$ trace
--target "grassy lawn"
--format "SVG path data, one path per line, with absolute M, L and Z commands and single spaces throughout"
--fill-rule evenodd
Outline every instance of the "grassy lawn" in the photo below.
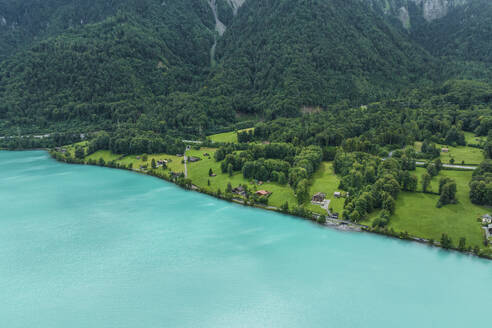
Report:
M 115 161 L 119 159 L 121 156 L 122 155 L 115 154 L 108 150 L 100 150 L 90 155 L 85 157 L 86 162 L 87 161 L 92 159 L 97 161 L 101 158 L 103 158 L 105 162 L 109 162 L 115 160 Z
M 480 136 L 476 136 L 474 133 L 470 132 L 465 132 L 465 140 L 467 144 L 478 144 L 484 141 L 486 141 L 486 137 Z
M 77 146 L 80 146 L 84 148 L 85 150 L 88 146 L 88 141 L 83 141 L 73 144 L 60 147 L 66 149 L 69 154 L 73 157 L 75 157 L 75 150 Z
M 156 162 L 159 160 L 167 160 L 168 162 L 167 166 L 171 171 L 179 173 L 184 172 L 184 164 L 182 163 L 183 157 L 178 157 L 174 155 L 170 155 L 162 153 L 163 154 L 153 154 L 149 155 L 146 163 L 142 160 L 143 155 L 133 155 L 127 156 L 120 160 L 118 163 L 126 165 L 133 163 L 133 169 L 139 169 L 141 165 L 146 165 L 147 163 L 149 169 L 151 168 L 151 162 L 154 158 Z M 138 156 L 141 159 L 137 159 Z
M 395 213 L 391 219 L 389 226 L 398 232 L 407 231 L 412 235 L 436 240 L 440 240 L 442 233 L 447 233 L 453 240 L 456 245 L 461 237 L 465 237 L 469 245 L 483 247 L 482 229 L 476 219 L 486 213 L 490 212 L 490 209 L 472 204 L 468 197 L 469 191 L 468 183 L 471 180 L 472 172 L 464 171 L 451 171 L 443 170 L 432 182 L 432 187 L 434 191 L 438 191 L 438 182 L 441 177 L 445 176 L 453 178 L 456 182 L 458 187 L 457 198 L 459 204 L 447 205 L 441 208 L 435 207 L 440 196 L 428 194 L 405 192 L 400 193 L 396 202 L 396 209 Z
M 203 148 L 199 150 L 191 150 L 186 152 L 188 156 L 200 157 L 202 160 L 198 162 L 188 164 L 188 177 L 192 180 L 194 184 L 202 188 L 212 191 L 216 191 L 219 189 L 224 192 L 229 181 L 234 188 L 240 185 L 247 185 L 250 190 L 266 190 L 273 193 L 269 199 L 269 205 L 279 207 L 287 201 L 291 208 L 297 205 L 297 201 L 293 190 L 290 186 L 267 182 L 260 186 L 251 184 L 251 181 L 244 179 L 241 172 L 235 172 L 231 178 L 228 174 L 221 173 L 220 164 L 213 159 L 215 149 L 207 148 Z M 339 180 L 337 176 L 333 173 L 332 163 L 324 162 L 312 178 L 312 185 L 309 192 L 311 196 L 318 192 L 322 192 L 326 193 L 328 197 L 332 198 L 332 202 L 330 205 L 335 211 L 341 213 L 343 209 L 344 199 L 333 199 L 332 194 L 338 190 Z M 313 205 L 308 202 L 304 205 L 311 211 L 322 214 L 327 214 L 320 206 Z M 218 176 L 214 177 L 207 176 L 210 168 Z M 203 156 L 204 152 L 210 154 L 210 158 Z M 210 186 L 207 185 L 210 180 Z
M 333 168 L 333 164 L 330 162 L 323 162 L 317 172 L 313 176 L 311 180 L 310 197 L 318 192 L 322 192 L 326 194 L 327 198 L 331 200 L 330 208 L 333 208 L 333 212 L 342 213 L 345 199 L 341 198 L 337 199 L 333 197 L 334 191 L 340 191 L 338 188 L 340 181 L 338 177 L 334 173 Z M 326 211 L 319 206 L 310 204 L 306 207 L 314 212 L 322 214 L 326 214 Z
M 215 149 L 207 148 L 203 148 L 199 150 L 191 150 L 186 152 L 188 156 L 200 157 L 203 160 L 193 163 L 188 163 L 188 176 L 194 184 L 204 189 L 215 191 L 219 189 L 223 192 L 225 191 L 229 182 L 230 182 L 233 188 L 242 185 L 247 185 L 249 189 L 254 191 L 259 190 L 266 190 L 273 193 L 269 198 L 269 205 L 279 207 L 287 201 L 291 209 L 297 202 L 293 190 L 287 185 L 280 185 L 276 183 L 269 183 L 267 182 L 262 185 L 252 185 L 249 180 L 244 179 L 241 172 L 235 172 L 231 178 L 227 173 L 221 173 L 220 162 L 216 162 L 213 157 Z M 212 168 L 213 172 L 217 177 L 208 177 L 209 168 Z M 204 152 L 210 154 L 210 158 L 203 156 Z M 207 185 L 210 180 L 210 186 Z
M 120 164 L 127 166 L 132 162 L 134 170 L 139 170 L 140 166 L 147 165 L 150 170 L 151 166 L 151 162 L 154 157 L 156 162 L 159 160 L 167 160 L 168 162 L 167 166 L 171 171 L 179 173 L 184 171 L 184 165 L 182 162 L 183 158 L 174 155 L 162 154 L 156 154 L 148 155 L 147 162 L 143 161 L 143 155 L 134 155 L 126 156 L 122 158 L 122 155 L 116 154 L 106 150 L 102 150 L 94 153 L 90 155 L 85 157 L 86 162 L 91 159 L 97 161 L 102 157 L 106 162 L 115 161 Z
M 237 136 L 237 132 L 242 132 L 252 130 L 252 128 L 248 129 L 246 129 L 235 132 L 237 131 L 235 131 L 223 133 L 212 135 L 208 137 L 211 141 L 215 142 L 226 143 L 237 143 L 238 141 Z
M 477 165 L 481 163 L 484 159 L 484 155 L 482 150 L 478 148 L 463 146 L 459 146 L 455 147 L 443 145 L 436 145 L 437 147 L 442 148 L 448 148 L 450 152 L 446 153 L 441 152 L 440 158 L 442 162 L 446 164 L 450 163 L 451 158 L 454 158 L 456 164 L 460 164 L 463 162 L 466 164 L 473 164 Z M 416 142 L 415 147 L 417 151 L 420 151 L 422 143 L 420 142 Z

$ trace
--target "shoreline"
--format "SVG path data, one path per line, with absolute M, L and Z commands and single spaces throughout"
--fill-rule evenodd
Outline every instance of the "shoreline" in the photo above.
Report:
M 196 192 L 213 197 L 217 199 L 230 202 L 247 207 L 251 207 L 274 212 L 299 219 L 308 220 L 321 227 L 329 228 L 341 231 L 351 232 L 372 233 L 379 235 L 417 243 L 426 245 L 430 247 L 437 247 L 447 251 L 454 251 L 466 255 L 492 260 L 492 257 L 482 253 L 477 254 L 472 251 L 464 250 L 460 250 L 456 248 L 442 248 L 439 241 L 434 241 L 431 245 L 430 240 L 420 237 L 412 236 L 407 233 L 399 233 L 386 229 L 373 228 L 363 225 L 338 219 L 335 219 L 325 216 L 325 222 L 319 222 L 320 215 L 311 213 L 311 216 L 303 216 L 288 212 L 284 212 L 279 208 L 272 206 L 267 206 L 251 202 L 236 198 L 229 198 L 220 196 L 213 193 L 202 190 L 197 186 L 193 185 L 192 183 L 188 186 L 178 184 L 176 178 L 168 178 L 162 175 L 152 174 L 153 171 L 143 171 L 121 167 L 114 167 L 107 165 L 90 164 L 86 162 L 70 161 L 56 158 L 52 149 L 36 149 L 48 152 L 51 158 L 59 162 L 67 164 L 95 166 L 123 170 L 152 177 L 169 182 L 183 189 Z

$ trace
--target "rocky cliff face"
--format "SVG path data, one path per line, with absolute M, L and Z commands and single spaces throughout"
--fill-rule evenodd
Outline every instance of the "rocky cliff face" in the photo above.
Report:
M 232 8 L 233 10 L 234 15 L 236 15 L 239 8 L 243 5 L 246 0 L 227 0 L 227 1 Z
M 368 2 L 371 7 L 378 11 L 380 11 L 387 15 L 390 15 L 398 19 L 406 29 L 410 29 L 414 21 L 422 20 L 423 19 L 428 22 L 441 18 L 447 15 L 449 11 L 459 6 L 461 6 L 473 0 L 363 0 Z
M 422 14 L 424 18 L 428 21 L 430 21 L 441 18 L 447 15 L 450 9 L 465 4 L 468 0 L 409 0 L 414 2 L 418 6 L 422 9 Z

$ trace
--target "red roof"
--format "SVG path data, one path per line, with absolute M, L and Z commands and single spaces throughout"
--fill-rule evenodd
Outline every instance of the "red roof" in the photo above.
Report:
M 260 190 L 256 192 L 257 195 L 261 195 L 264 196 L 271 194 L 267 191 L 263 190 Z

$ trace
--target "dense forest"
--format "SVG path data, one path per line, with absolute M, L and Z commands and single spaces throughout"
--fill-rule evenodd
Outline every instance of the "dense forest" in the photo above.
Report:
M 226 29 L 222 37 L 217 34 L 212 10 L 208 0 L 161 1 L 157 0 L 93 1 L 70 1 L 62 0 L 34 1 L 0 0 L 0 135 L 15 136 L 36 133 L 88 133 L 103 130 L 110 132 L 123 128 L 173 137 L 201 138 L 208 134 L 261 120 L 268 121 L 281 117 L 298 119 L 306 114 L 321 112 L 327 116 L 373 103 L 385 104 L 402 99 L 414 101 L 410 95 L 439 98 L 447 80 L 481 80 L 480 88 L 488 88 L 490 73 L 490 2 L 480 0 L 467 1 L 466 5 L 451 7 L 444 17 L 430 21 L 425 20 L 414 2 L 389 1 L 394 14 L 401 5 L 408 6 L 415 23 L 408 30 L 377 1 L 344 0 L 274 1 L 247 0 L 238 10 L 225 0 L 216 1 L 218 17 Z

